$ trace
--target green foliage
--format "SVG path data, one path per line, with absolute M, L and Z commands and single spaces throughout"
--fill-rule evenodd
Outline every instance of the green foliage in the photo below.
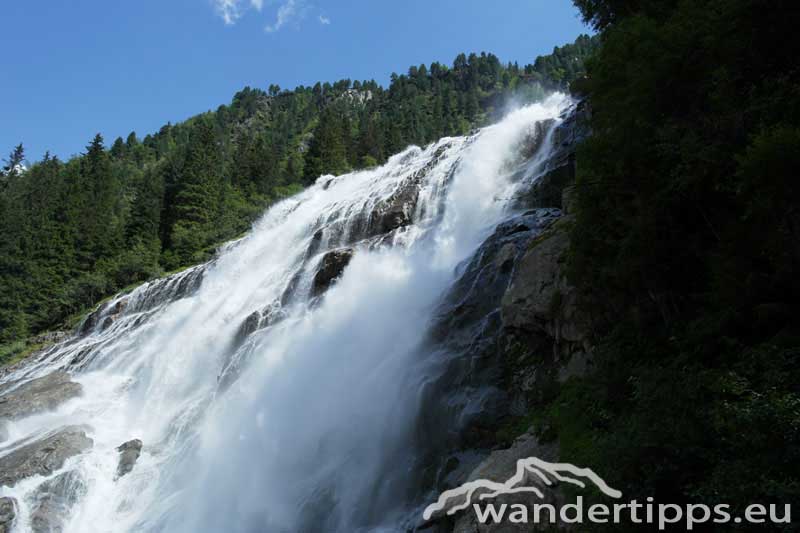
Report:
M 588 66 L 593 135 L 578 154 L 578 204 L 570 257 L 570 276 L 594 303 L 601 322 L 596 374 L 567 385 L 548 409 L 551 427 L 556 427 L 565 458 L 590 464 L 631 497 L 653 496 L 661 502 L 787 503 L 800 500 L 800 418 L 798 297 L 800 190 L 795 183 L 800 154 L 800 78 L 791 37 L 800 19 L 792 4 L 777 1 L 767 9 L 754 0 L 653 1 L 576 0 L 586 20 L 603 30 L 601 48 Z
M 218 244 L 242 234 L 270 203 L 295 193 L 321 175 L 375 166 L 411 144 L 426 144 L 444 135 L 459 134 L 496 117 L 510 101 L 542 96 L 541 82 L 563 87 L 582 72 L 583 60 L 597 43 L 584 35 L 574 44 L 555 50 L 559 55 L 569 53 L 569 66 L 557 83 L 548 81 L 554 63 L 562 67 L 565 60 L 540 59 L 522 70 L 516 64 L 502 65 L 493 54 L 459 55 L 452 69 L 437 63 L 410 68 L 407 75 L 394 75 L 388 89 L 373 82 L 344 80 L 284 91 L 272 84 L 268 91 L 246 88 L 235 95 L 232 103 L 139 139 L 135 133 L 115 140 L 108 151 L 98 134 L 87 147 L 86 153 L 65 163 L 49 155 L 23 172 L 24 152 L 21 145 L 11 153 L 0 175 L 0 342 L 18 339 L 56 326 L 120 288 L 209 258 Z

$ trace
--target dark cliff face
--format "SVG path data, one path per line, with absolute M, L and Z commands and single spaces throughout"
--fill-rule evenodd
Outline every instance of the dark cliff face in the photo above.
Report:
M 527 416 L 531 408 L 572 375 L 582 375 L 591 363 L 591 320 L 581 309 L 577 291 L 565 278 L 565 264 L 572 218 L 569 213 L 570 191 L 575 172 L 575 148 L 588 133 L 587 122 L 588 108 L 581 103 L 552 132 L 553 148 L 540 176 L 520 198 L 518 204 L 529 209 L 499 225 L 494 232 L 459 270 L 459 277 L 442 302 L 429 336 L 430 348 L 441 355 L 439 372 L 426 391 L 418 430 L 421 448 L 428 451 L 423 464 L 425 482 L 437 494 L 490 472 L 493 480 L 502 481 L 514 475 L 516 460 L 536 456 L 550 461 L 558 459 L 558 444 L 542 442 Z M 437 531 L 479 531 L 470 511 L 450 517 L 436 519 L 424 527 Z M 557 499 L 562 495 L 554 491 L 551 497 Z

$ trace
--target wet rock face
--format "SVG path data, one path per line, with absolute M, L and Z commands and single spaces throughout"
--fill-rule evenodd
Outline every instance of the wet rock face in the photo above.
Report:
M 123 297 L 115 302 L 111 302 L 100 307 L 88 315 L 80 327 L 78 333 L 81 335 L 87 335 L 99 327 L 101 331 L 108 329 L 119 317 L 124 311 L 128 303 L 127 297 Z
M 561 215 L 558 209 L 537 209 L 520 215 L 498 225 L 493 234 L 481 246 L 469 261 L 459 267 L 461 273 L 459 278 L 449 291 L 438 313 L 437 325 L 434 330 L 444 337 L 450 337 L 464 331 L 469 333 L 470 343 L 475 332 L 472 326 L 481 325 L 486 317 L 496 312 L 503 295 L 509 285 L 516 260 L 524 250 L 528 242 Z
M 256 331 L 269 327 L 286 317 L 286 314 L 280 302 L 276 301 L 263 309 L 255 311 L 248 316 L 241 325 L 236 336 L 236 345 L 241 344 L 245 338 Z
M 568 113 L 552 132 L 552 150 L 548 158 L 544 163 L 543 173 L 534 181 L 526 192 L 521 195 L 520 205 L 525 208 L 548 207 L 564 208 L 562 194 L 565 188 L 574 183 L 576 171 L 576 161 L 575 152 L 580 143 L 590 135 L 589 122 L 590 110 L 585 101 L 578 103 L 574 111 Z M 544 139 L 544 135 L 539 138 Z
M 419 185 L 422 175 L 418 178 L 412 178 L 403 183 L 391 197 L 379 203 L 373 211 L 370 217 L 368 236 L 374 236 L 388 233 L 412 223 L 412 216 L 419 197 Z
M 72 381 L 70 375 L 62 371 L 58 371 L 23 384 L 0 396 L 0 421 L 7 419 L 13 420 L 54 409 L 68 400 L 81 395 L 83 387 L 78 383 Z
M 61 533 L 64 521 L 68 518 L 70 510 L 75 503 L 86 494 L 86 484 L 76 471 L 70 471 L 59 475 L 39 486 L 31 499 L 31 525 L 33 533 Z
M 501 301 L 512 279 L 517 263 L 529 244 L 561 215 L 558 209 L 537 209 L 512 218 L 498 226 L 495 231 L 457 271 L 458 278 L 439 305 L 429 336 L 430 350 L 440 354 L 441 365 L 436 374 L 430 376 L 423 398 L 418 433 L 425 436 L 425 442 L 419 446 L 429 449 L 430 459 L 425 459 L 425 476 L 438 489 L 444 490 L 461 484 L 487 451 L 496 445 L 497 423 L 510 415 L 512 394 L 505 389 L 504 376 L 507 360 L 503 347 L 504 329 L 500 312 Z
M 131 472 L 141 453 L 143 444 L 141 440 L 137 439 L 132 440 L 127 442 L 118 447 L 117 450 L 120 454 L 120 457 L 116 476 L 119 478 Z
M 322 259 L 313 280 L 311 292 L 312 297 L 318 297 L 328 290 L 342 274 L 344 270 L 351 261 L 353 254 L 353 250 L 349 248 L 329 251 Z
M 93 441 L 86 434 L 87 426 L 66 426 L 27 444 L 0 458 L 0 486 L 14 487 L 20 480 L 36 475 L 46 476 L 63 467 L 66 460 L 90 449 L 93 445 Z
M 76 333 L 80 336 L 84 336 L 96 331 L 105 331 L 126 313 L 147 311 L 166 301 L 174 301 L 189 296 L 198 290 L 202 283 L 206 268 L 214 262 L 211 262 L 188 269 L 161 279 L 151 281 L 135 291 L 131 293 L 117 295 L 115 299 L 100 306 L 86 317 Z
M 0 499 L 0 533 L 11 533 L 16 516 L 16 501 L 12 498 L 4 497 Z

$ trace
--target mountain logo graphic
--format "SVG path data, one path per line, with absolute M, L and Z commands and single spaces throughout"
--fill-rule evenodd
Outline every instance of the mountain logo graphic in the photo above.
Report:
M 502 483 L 484 479 L 467 482 L 459 487 L 443 492 L 436 502 L 426 507 L 422 517 L 427 521 L 436 513 L 446 510 L 446 515 L 452 515 L 469 507 L 474 499 L 483 500 L 491 499 L 506 494 L 530 493 L 541 499 L 545 497 L 540 487 L 525 484 L 525 479 L 539 479 L 546 486 L 551 486 L 556 482 L 568 483 L 586 489 L 587 483 L 580 478 L 588 480 L 607 496 L 617 499 L 622 498 L 622 492 L 612 488 L 591 469 L 578 467 L 568 463 L 551 463 L 535 457 L 517 460 L 516 474 Z M 448 508 L 448 502 L 462 502 Z

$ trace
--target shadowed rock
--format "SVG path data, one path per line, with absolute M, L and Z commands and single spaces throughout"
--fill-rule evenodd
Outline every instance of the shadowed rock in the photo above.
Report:
M 240 344 L 248 336 L 256 331 L 266 328 L 273 325 L 287 316 L 279 301 L 276 301 L 263 309 L 253 312 L 244 320 L 239 329 L 236 336 L 236 345 Z
M 0 419 L 19 419 L 34 414 L 54 409 L 66 401 L 82 394 L 82 386 L 72 381 L 70 375 L 62 371 L 58 371 L 33 380 L 19 386 L 0 397 Z
M 412 216 L 418 200 L 420 179 L 410 179 L 401 185 L 392 196 L 378 204 L 373 211 L 370 218 L 368 236 L 381 235 L 411 224 Z
M 0 486 L 14 487 L 20 480 L 36 475 L 46 476 L 63 467 L 66 460 L 90 449 L 93 445 L 93 441 L 85 434 L 89 427 L 83 426 L 66 426 L 39 439 L 28 443 L 8 454 L 0 458 Z
M 141 453 L 142 445 L 142 441 L 138 439 L 133 439 L 123 444 L 116 449 L 120 454 L 119 464 L 117 470 L 117 479 L 131 472 Z
M 16 516 L 16 501 L 12 498 L 8 497 L 0 498 L 0 533 L 11 533 Z
M 566 279 L 564 265 L 569 244 L 569 235 L 563 224 L 557 224 L 546 234 L 531 243 L 523 256 L 519 261 L 511 283 L 502 301 L 502 316 L 506 326 L 517 329 L 543 333 L 558 343 L 583 343 L 589 336 L 587 318 L 580 315 L 576 301 L 577 297 L 576 290 Z
M 311 295 L 315 297 L 319 296 L 328 290 L 341 275 L 351 260 L 353 253 L 351 248 L 329 251 L 323 258 L 313 281 Z

